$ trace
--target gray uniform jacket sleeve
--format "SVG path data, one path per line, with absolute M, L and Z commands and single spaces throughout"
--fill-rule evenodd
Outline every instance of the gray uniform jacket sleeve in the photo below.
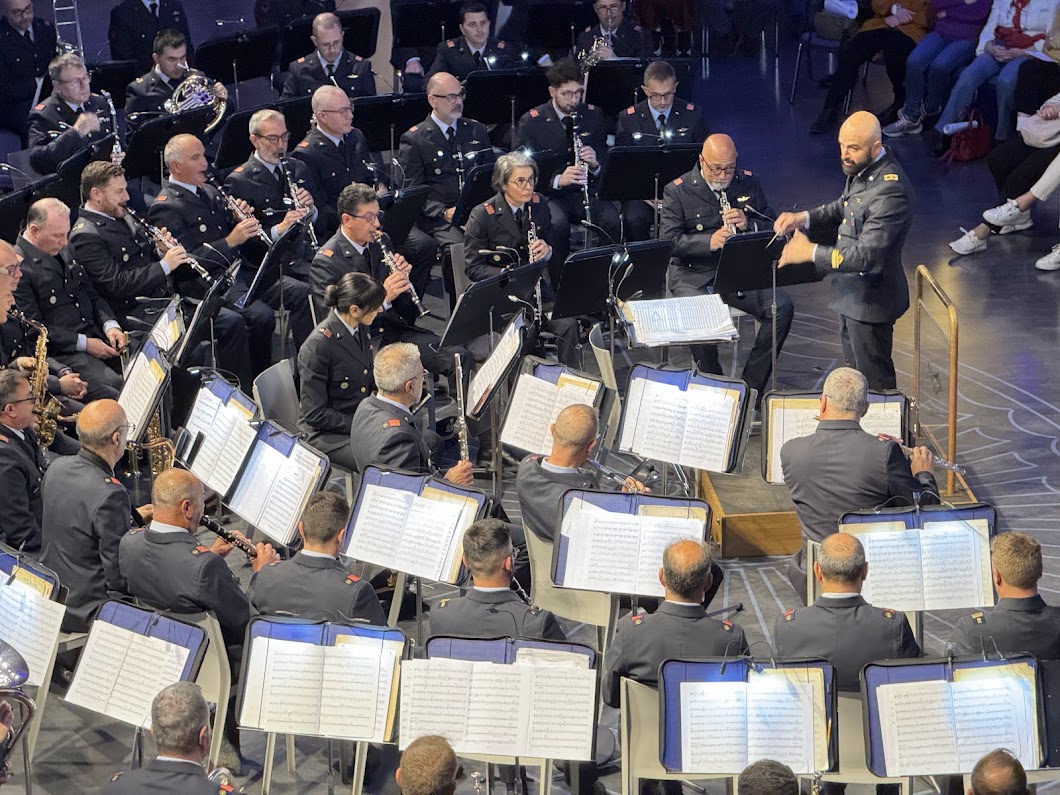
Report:
M 862 227 L 856 230 L 856 239 L 840 235 L 836 246 L 818 245 L 814 261 L 820 273 L 827 274 L 837 270 L 860 273 L 870 276 L 878 276 L 883 273 L 888 261 L 882 254 L 903 237 L 909 211 L 909 198 L 899 181 L 885 181 L 880 183 L 870 201 L 865 204 L 864 218 L 858 221 Z M 822 219 L 826 217 L 835 220 L 843 220 L 841 200 L 826 206 L 828 215 L 820 214 Z M 826 208 L 819 208 L 810 214 L 812 227 L 817 213 Z
M 123 488 L 109 489 L 95 511 L 93 517 L 93 528 L 99 541 L 99 551 L 108 590 L 119 592 L 126 592 L 126 582 L 120 571 L 119 560 L 119 545 L 122 538 L 130 529 L 132 512 L 131 501 L 127 491 Z

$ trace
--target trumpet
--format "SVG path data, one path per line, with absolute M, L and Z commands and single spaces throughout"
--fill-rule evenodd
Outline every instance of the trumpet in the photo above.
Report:
M 124 207 L 125 211 L 146 233 L 156 246 L 164 251 L 168 251 L 175 246 L 169 237 L 159 228 L 140 216 L 130 207 Z M 189 254 L 185 256 L 187 264 L 208 284 L 212 285 L 215 280 L 199 261 Z
M 298 197 L 297 193 L 296 186 L 287 167 L 287 158 L 281 157 L 278 163 L 278 167 L 284 179 L 288 189 L 288 194 L 295 210 L 306 212 L 306 220 L 308 234 L 314 251 L 319 248 L 319 243 L 313 225 L 309 216 L 311 214 L 306 206 L 302 204 Z
M 392 274 L 401 272 L 395 262 L 394 254 L 384 245 L 382 237 L 382 231 L 377 231 L 375 240 L 379 245 L 381 250 L 384 263 Z M 409 280 L 409 288 L 408 292 L 419 313 L 419 316 L 422 317 L 430 314 L 429 310 L 423 305 L 417 292 Z
M 224 189 L 212 175 L 206 174 L 206 181 L 218 191 L 225 204 L 239 222 L 256 218 L 253 214 L 245 211 L 241 208 L 235 199 L 228 193 Z M 268 247 L 271 247 L 272 241 L 268 234 L 263 229 L 259 228 L 256 236 Z
M 939 456 L 931 451 L 933 465 L 960 474 L 965 474 L 965 468 L 957 464 Z M 904 455 L 908 458 L 912 455 L 912 448 L 906 446 L 901 443 L 900 439 L 891 435 L 882 434 L 877 434 L 877 438 L 883 440 L 892 441 L 899 445 Z
M 462 366 L 459 354 L 454 354 L 457 414 L 455 419 L 457 440 L 458 439 L 461 461 L 470 461 L 468 433 L 468 427 L 465 414 L 465 401 Z
M 617 471 L 593 459 L 588 459 L 587 463 L 609 479 L 618 484 L 623 488 L 628 489 L 630 493 L 637 493 L 639 494 L 648 493 L 648 487 L 641 483 L 631 476 L 624 475 Z
M 573 164 L 574 166 L 583 168 L 586 180 L 582 187 L 583 209 L 586 222 L 592 224 L 590 210 L 589 168 L 587 163 L 581 158 L 581 140 L 578 131 L 578 120 L 577 113 L 571 113 L 570 116 L 572 120 L 571 128 L 571 144 L 573 152 Z
M 246 555 L 249 560 L 254 560 L 257 556 L 257 551 L 255 547 L 210 517 L 203 515 L 200 519 L 200 525 L 204 527 L 228 543 L 232 544 Z
M 101 90 L 100 94 L 107 101 L 111 116 L 111 126 L 115 137 L 115 141 L 112 147 L 111 160 L 115 160 L 123 154 L 119 133 L 117 112 L 110 92 L 105 90 Z

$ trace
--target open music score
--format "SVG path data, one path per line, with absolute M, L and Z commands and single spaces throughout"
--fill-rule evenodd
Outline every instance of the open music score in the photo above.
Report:
M 568 373 L 563 373 L 555 384 L 529 373 L 523 372 L 518 377 L 500 435 L 500 440 L 503 444 L 526 452 L 546 455 L 551 452 L 552 442 L 551 426 L 560 412 L 569 405 L 577 404 L 594 405 L 600 386 L 599 382 Z
M 905 611 L 916 611 L 982 607 L 994 604 L 990 558 L 990 528 L 987 519 L 959 519 L 943 521 L 924 521 L 922 529 L 908 528 L 903 521 L 889 521 L 841 524 L 840 531 L 856 535 L 862 543 L 869 569 L 862 594 L 869 603 Z
M 621 305 L 621 316 L 625 321 L 633 346 L 657 346 L 701 342 L 729 341 L 738 337 L 738 333 L 732 321 L 728 306 L 716 294 L 705 294 L 697 296 L 633 301 L 628 301 Z
M 134 358 L 125 378 L 118 400 L 125 412 L 127 421 L 134 426 L 129 435 L 130 441 L 138 441 L 143 438 L 152 413 L 157 405 L 171 368 L 170 364 L 165 355 L 151 339 L 146 339 Z
M 148 336 L 160 350 L 166 353 L 172 352 L 180 341 L 185 331 L 183 316 L 180 310 L 180 297 L 174 297 L 159 314 L 149 332 Z
M 335 645 L 326 646 L 308 642 L 261 637 L 252 638 L 244 678 L 244 687 L 239 722 L 241 726 L 274 733 L 322 736 L 336 739 L 385 742 L 391 738 L 396 710 L 399 664 L 403 646 L 402 642 L 351 635 L 338 635 Z
M 467 416 L 474 418 L 480 417 L 499 384 L 516 361 L 522 349 L 522 331 L 525 326 L 525 316 L 519 312 L 509 323 L 500 335 L 493 351 L 487 359 L 476 371 L 470 380 L 468 390 Z
M 41 595 L 38 590 L 18 580 L 17 576 L 12 582 L 0 581 L 0 639 L 6 642 L 22 655 L 28 666 L 29 676 L 26 684 L 32 686 L 48 685 L 43 679 L 56 648 L 66 607 Z
M 414 659 L 403 663 L 401 673 L 400 724 L 400 748 L 404 748 L 415 739 L 426 734 L 442 734 L 459 754 L 488 754 L 570 760 L 591 760 L 596 708 L 596 671 L 575 665 L 542 664 L 475 662 L 444 659 Z
M 191 470 L 207 487 L 221 495 L 229 493 L 257 436 L 257 429 L 251 424 L 256 410 L 252 400 L 221 379 L 215 378 L 200 388 L 191 412 L 185 423 L 185 430 L 189 433 L 188 450 L 179 450 Z

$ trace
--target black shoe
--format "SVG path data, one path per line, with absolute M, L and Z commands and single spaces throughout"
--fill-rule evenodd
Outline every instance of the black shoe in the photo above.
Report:
M 878 119 L 882 128 L 893 123 L 898 120 L 898 113 L 902 106 L 902 104 L 894 103 L 878 115 Z
M 928 145 L 933 156 L 938 157 L 945 153 L 950 148 L 950 137 L 938 132 L 933 126 L 927 134 Z
M 827 133 L 833 130 L 838 121 L 839 111 L 838 107 L 826 105 L 810 127 L 811 134 L 820 134 Z

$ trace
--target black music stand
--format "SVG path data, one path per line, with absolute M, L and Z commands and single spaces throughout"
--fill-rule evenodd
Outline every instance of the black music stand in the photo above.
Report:
M 369 151 L 393 151 L 397 149 L 398 137 L 411 127 L 423 121 L 431 112 L 426 95 L 422 93 L 415 94 L 387 94 L 370 97 L 359 97 L 354 100 L 354 124 L 365 135 Z
M 465 81 L 466 98 L 463 112 L 466 117 L 475 119 L 485 124 L 510 124 L 513 128 L 520 117 L 532 108 L 547 101 L 549 97 L 547 80 L 543 69 L 513 68 L 512 69 L 480 70 L 470 73 Z
M 253 151 L 249 138 L 249 123 L 251 116 L 262 108 L 255 108 L 234 113 L 230 115 L 223 126 L 213 163 L 214 168 L 218 170 L 227 170 L 242 164 L 248 159 Z
M 571 2 L 567 0 L 529 0 L 528 20 L 526 34 L 526 44 L 532 48 L 554 52 L 575 51 L 577 35 L 587 26 L 595 24 L 597 20 L 591 4 L 584 2 Z
M 390 6 L 393 37 L 393 49 L 404 48 L 433 48 L 441 41 L 459 36 L 458 14 L 459 4 L 445 0 L 424 0 L 409 2 L 395 2 L 391 0 Z
M 451 222 L 454 227 L 463 227 L 466 223 L 473 208 L 489 199 L 496 194 L 491 184 L 494 167 L 494 163 L 483 163 L 470 168 L 464 177 L 463 188 L 458 199 Z
M 643 74 L 648 62 L 635 58 L 617 58 L 600 61 L 589 70 L 585 102 L 597 106 L 607 116 L 615 117 L 625 109 L 637 103 L 640 97 L 640 87 L 643 83 Z
M 186 367 L 188 357 L 205 333 L 211 349 L 211 369 L 216 369 L 216 352 L 212 324 L 224 303 L 225 297 L 233 283 L 232 267 L 218 276 L 207 289 L 203 299 L 196 305 L 191 317 L 185 323 L 185 333 L 170 359 L 174 369 Z
M 551 185 L 555 176 L 565 170 L 568 164 L 569 154 L 568 150 L 544 150 L 536 153 L 525 146 L 517 151 L 523 152 L 533 159 L 538 168 L 537 185 L 538 192 L 542 192 Z
M 373 7 L 336 12 L 344 31 L 344 45 L 345 49 L 365 59 L 371 58 L 376 52 L 381 16 L 380 9 Z
M 137 64 L 136 60 L 113 60 L 90 65 L 89 70 L 91 78 L 91 92 L 97 94 L 104 90 L 110 92 L 116 109 L 120 110 L 124 108 L 126 100 L 126 89 L 139 75 Z
M 289 65 L 296 60 L 313 52 L 314 48 L 311 39 L 313 16 L 305 16 L 293 20 L 284 25 L 281 31 L 279 67 L 281 71 L 286 71 Z
M 226 85 L 234 85 L 236 94 L 236 107 L 240 105 L 239 88 L 240 82 L 271 75 L 281 32 L 276 25 L 213 38 L 200 44 L 195 53 L 195 66 L 209 77 Z
M 653 198 L 655 229 L 660 227 L 660 204 L 664 185 L 687 172 L 696 164 L 701 148 L 699 144 L 665 144 L 661 146 L 617 146 L 610 149 L 604 162 L 598 185 L 598 195 L 601 200 L 622 201 Z
M 462 345 L 476 338 L 502 329 L 504 324 L 516 313 L 528 308 L 532 309 L 534 288 L 547 266 L 546 262 L 535 262 L 473 283 L 458 297 L 456 305 L 441 338 L 440 347 Z M 519 299 L 513 301 L 509 296 Z
M 14 244 L 31 205 L 41 198 L 53 195 L 51 191 L 55 187 L 59 185 L 60 179 L 58 175 L 49 175 L 17 190 L 8 193 L 0 197 L 0 239 Z
M 378 197 L 380 207 L 384 212 L 381 229 L 389 236 L 393 247 L 400 248 L 406 241 L 412 229 L 421 216 L 430 191 L 429 185 L 418 185 L 407 189 L 400 190 L 395 193 L 385 193 Z
M 147 120 L 138 127 L 129 142 L 122 165 L 129 180 L 133 179 L 157 176 L 160 183 L 163 179 L 164 167 L 162 155 L 165 144 L 175 135 L 186 133 L 201 137 L 214 115 L 214 110 L 210 105 L 175 114 Z
M 114 134 L 110 134 L 95 142 L 60 163 L 57 170 L 58 182 L 51 184 L 48 189 L 48 195 L 61 200 L 71 209 L 71 223 L 76 219 L 78 207 L 81 203 L 80 187 L 81 173 L 89 162 L 101 158 L 104 153 L 109 154 L 116 139 Z
M 670 240 L 648 240 L 629 244 L 625 246 L 607 246 L 580 251 L 570 256 L 564 266 L 552 313 L 553 319 L 590 315 L 606 315 L 611 297 L 627 300 L 632 296 L 645 299 L 661 298 L 665 296 L 667 268 L 675 245 Z
M 284 99 L 277 102 L 276 107 L 284 116 L 291 136 L 290 140 L 292 146 L 303 140 L 311 129 L 312 110 L 311 105 L 312 95 L 303 96 Z

